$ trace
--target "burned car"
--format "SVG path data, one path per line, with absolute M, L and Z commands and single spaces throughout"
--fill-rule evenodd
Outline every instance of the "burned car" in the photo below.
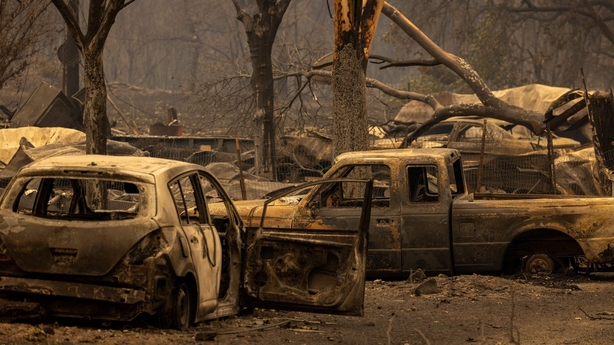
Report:
M 490 154 L 520 154 L 547 149 L 548 140 L 545 135 L 537 136 L 530 132 L 526 127 L 512 124 L 497 119 L 488 119 L 485 124 L 483 119 L 464 119 L 452 118 L 435 125 L 419 137 L 412 143 L 411 147 L 420 148 L 430 148 L 443 147 L 456 149 L 465 154 L 479 154 L 482 149 L 482 140 L 484 136 L 484 152 Z M 557 136 L 553 134 L 553 149 L 567 149 L 577 147 L 580 143 L 572 139 Z M 485 127 L 487 133 L 483 133 Z
M 50 316 L 129 321 L 142 314 L 152 315 L 162 327 L 185 328 L 194 322 L 235 314 L 243 307 L 269 307 L 355 315 L 362 315 L 363 307 L 367 220 L 360 227 L 324 234 L 315 230 L 260 227 L 247 233 L 234 205 L 216 178 L 196 164 L 146 157 L 117 157 L 92 155 L 54 157 L 36 161 L 20 170 L 8 186 L 0 202 L 0 297 L 8 300 L 38 303 Z M 224 207 L 214 216 L 209 212 L 208 205 L 211 200 Z M 368 219 L 369 207 L 363 207 L 363 218 Z M 371 203 L 366 193 L 366 204 Z

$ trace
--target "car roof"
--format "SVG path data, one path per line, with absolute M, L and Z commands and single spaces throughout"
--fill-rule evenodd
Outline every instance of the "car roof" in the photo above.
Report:
M 493 118 L 479 117 L 461 117 L 458 116 L 443 120 L 439 123 L 442 124 L 466 123 L 475 124 L 483 124 L 485 119 L 487 120 L 487 123 L 499 126 L 517 125 L 506 121 Z
M 19 175 L 42 175 L 46 173 L 51 173 L 59 170 L 66 171 L 94 171 L 112 174 L 132 175 L 153 182 L 150 176 L 169 175 L 179 174 L 183 171 L 202 168 L 201 166 L 190 163 L 180 161 L 149 157 L 127 156 L 89 155 L 67 155 L 46 158 L 35 161 L 20 170 Z
M 440 157 L 447 161 L 450 161 L 460 156 L 457 150 L 444 148 L 420 148 L 418 149 L 409 148 L 405 149 L 372 150 L 366 151 L 347 152 L 340 154 L 335 160 L 336 162 L 344 160 L 349 160 L 358 159 L 363 160 L 382 161 L 386 159 L 401 159 L 409 157 L 415 158 L 422 157 Z

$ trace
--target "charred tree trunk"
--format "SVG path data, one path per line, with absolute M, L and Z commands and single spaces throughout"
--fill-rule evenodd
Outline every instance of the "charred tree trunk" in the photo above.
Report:
M 275 144 L 274 99 L 274 82 L 271 58 L 272 50 L 278 28 L 291 0 L 271 0 L 257 1 L 259 13 L 253 15 L 249 14 L 239 6 L 237 0 L 233 0 L 237 14 L 237 19 L 243 23 L 247 37 L 250 53 L 252 68 L 251 85 L 256 104 L 255 119 L 257 136 L 257 172 L 262 173 L 271 173 L 270 177 L 275 178 L 276 169 L 275 164 L 276 149 Z
M 256 102 L 256 115 L 254 120 L 259 131 L 259 137 L 261 152 L 259 152 L 260 173 L 272 173 L 274 178 L 275 170 L 275 134 L 274 111 L 274 83 L 272 65 L 271 59 L 273 40 L 264 39 L 255 32 L 248 32 L 248 43 L 250 50 L 250 56 L 253 70 L 250 82 Z
M 366 99 L 366 84 L 365 71 L 362 66 L 363 60 L 358 57 L 359 52 L 352 43 L 345 45 L 337 52 L 332 74 L 333 96 L 333 155 L 335 156 L 343 152 L 368 150 L 368 129 Z
M 364 2 L 360 0 L 335 0 L 335 48 L 333 62 L 332 82 L 333 90 L 333 154 L 337 155 L 344 152 L 368 149 L 368 131 L 366 97 L 366 70 L 370 47 L 381 9 L 383 5 L 384 0 L 368 0 Z
M 106 111 L 107 92 L 104 78 L 104 74 L 102 58 L 102 52 L 95 51 L 91 52 L 86 50 L 84 54 L 84 82 L 86 93 L 86 105 L 84 108 L 84 119 L 83 119 L 86 135 L 86 152 L 89 154 L 106 154 L 106 147 L 108 118 Z
M 51 0 L 62 16 L 83 58 L 84 68 L 84 85 L 86 89 L 86 97 L 84 107 L 84 126 L 86 130 L 86 154 L 106 154 L 107 117 L 106 108 L 106 85 L 104 80 L 103 57 L 104 45 L 118 12 L 135 0 L 90 0 L 87 15 L 87 32 L 82 32 L 76 11 L 67 4 L 65 0 Z

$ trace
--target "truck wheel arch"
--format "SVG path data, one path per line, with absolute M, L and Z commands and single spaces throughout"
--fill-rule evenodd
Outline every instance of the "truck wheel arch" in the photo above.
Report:
M 537 254 L 545 254 L 558 259 L 566 259 L 584 255 L 583 249 L 578 241 L 564 231 L 547 228 L 537 228 L 535 229 L 528 229 L 518 233 L 508 244 L 502 258 L 502 267 L 509 269 L 511 265 L 517 264 L 516 260 L 520 259 L 527 256 Z

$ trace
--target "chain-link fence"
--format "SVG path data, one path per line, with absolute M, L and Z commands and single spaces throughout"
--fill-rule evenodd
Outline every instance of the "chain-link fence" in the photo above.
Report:
M 555 150 L 549 155 L 547 150 L 541 150 L 529 153 L 513 155 L 497 154 L 461 153 L 465 175 L 469 192 L 518 194 L 555 194 L 578 195 L 606 195 L 601 182 L 607 177 L 599 176 L 593 146 L 571 150 Z M 276 161 L 277 181 L 292 184 L 319 178 L 328 170 L 332 161 L 332 155 L 322 155 L 320 150 L 316 150 L 312 147 L 295 146 L 291 149 L 279 150 Z M 605 167 L 610 163 L 614 164 L 614 151 L 606 156 Z
M 303 182 L 321 178 L 332 165 L 332 144 L 330 139 L 318 136 L 310 137 L 283 137 L 278 140 L 273 167 L 258 167 L 253 143 L 240 143 L 240 165 L 237 156 L 236 146 L 226 145 L 214 148 L 192 145 L 188 146 L 172 145 L 150 145 L 141 148 L 149 151 L 152 156 L 187 161 L 205 166 L 223 183 L 233 199 L 256 199 L 269 196 L 280 190 Z M 504 154 L 461 152 L 469 192 L 530 194 L 606 195 L 602 181 L 607 177 L 599 176 L 593 146 L 572 150 L 554 150 L 550 156 L 547 149 L 524 154 L 510 155 Z M 614 166 L 614 151 L 605 153 L 604 166 Z M 6 186 L 9 180 L 0 180 L 0 189 Z
M 461 152 L 469 192 L 523 194 L 603 195 L 597 172 L 594 150 L 591 146 L 580 149 L 570 150 L 555 150 L 549 155 L 546 149 L 523 154 L 505 154 Z M 321 178 L 332 165 L 332 143 L 328 138 L 316 137 L 282 137 L 277 143 L 276 156 L 271 167 L 258 167 L 254 150 L 250 147 L 241 146 L 241 157 L 240 170 L 236 152 L 227 152 L 206 150 L 194 153 L 187 148 L 180 148 L 161 150 L 154 156 L 185 160 L 205 166 L 217 176 L 225 185 L 234 199 L 242 199 L 241 180 L 243 180 L 247 199 L 266 197 L 270 193 L 303 182 Z M 614 164 L 614 151 L 608 157 Z M 494 149 L 486 147 L 488 152 Z

